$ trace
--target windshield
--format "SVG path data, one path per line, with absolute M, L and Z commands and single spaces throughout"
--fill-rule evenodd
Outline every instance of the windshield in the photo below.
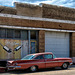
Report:
M 36 56 L 34 55 L 28 55 L 24 57 L 20 60 L 31 60 Z

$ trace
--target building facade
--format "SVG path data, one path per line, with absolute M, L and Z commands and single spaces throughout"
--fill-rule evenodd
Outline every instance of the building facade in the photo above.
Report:
M 1 6 L 0 9 L 0 60 L 13 59 L 19 59 L 23 57 L 28 54 L 36 53 L 41 52 L 52 52 L 58 57 L 72 57 L 74 60 L 75 54 L 75 9 L 63 7 L 60 7 L 46 4 L 34 5 L 22 3 L 15 3 L 15 8 L 7 7 L 5 7 Z M 11 51 L 10 53 L 3 49 L 6 45 Z M 19 47 L 17 46 L 21 46 L 21 48 L 19 50 L 15 51 L 15 48 Z

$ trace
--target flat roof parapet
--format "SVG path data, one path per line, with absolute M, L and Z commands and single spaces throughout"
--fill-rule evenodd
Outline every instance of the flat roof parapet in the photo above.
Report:
M 19 6 L 22 7 L 28 8 L 26 7 L 31 8 L 40 8 L 42 6 L 33 4 L 23 3 L 16 2 L 14 3 L 18 8 Z
M 15 6 L 16 7 L 11 8 L 13 7 L 0 6 L 0 13 L 9 14 L 18 15 L 25 16 L 34 17 L 47 18 L 57 19 L 64 20 L 70 20 L 75 21 L 75 9 L 74 8 L 70 8 L 61 6 L 53 5 L 41 3 L 38 5 L 24 3 L 16 2 L 14 2 Z
M 16 9 L 17 11 L 17 15 L 27 16 L 34 17 L 42 17 L 42 7 L 38 5 L 31 4 L 23 3 L 15 2 Z
M 75 13 L 75 8 L 71 8 L 62 6 L 53 5 L 49 4 L 46 4 L 42 3 L 42 5 L 41 3 L 42 7 L 47 8 L 60 10 L 61 12 L 61 10 L 69 13 L 69 12 L 74 13 Z
M 65 20 L 70 20 L 75 21 L 75 9 L 73 8 L 71 8 L 59 6 L 46 4 L 42 4 L 43 12 L 43 16 L 41 17 L 48 18 L 58 19 Z
M 11 14 L 16 15 L 17 11 L 16 12 L 16 8 L 3 6 L 0 6 L 0 13 L 9 14 Z

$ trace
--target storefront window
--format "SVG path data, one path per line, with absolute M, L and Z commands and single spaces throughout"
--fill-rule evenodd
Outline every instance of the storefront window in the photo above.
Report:
M 0 38 L 9 39 L 17 39 L 24 40 L 28 40 L 28 30 L 24 30 L 14 29 L 10 29 L 0 28 Z M 34 30 L 31 30 L 30 33 L 30 40 L 36 40 L 37 42 L 38 36 L 38 31 Z
M 4 29 L 0 29 L 0 38 L 6 38 L 6 30 Z
M 9 29 L 7 29 L 7 38 L 13 38 L 13 30 Z
M 20 30 L 15 30 L 15 37 L 13 38 L 20 39 L 21 38 L 21 34 Z
M 26 30 L 27 31 L 23 30 L 21 32 L 21 39 L 23 40 L 27 40 L 28 38 L 28 31 Z
M 33 38 L 35 41 L 36 37 L 36 31 L 32 31 L 30 32 L 31 36 L 30 34 L 32 40 Z

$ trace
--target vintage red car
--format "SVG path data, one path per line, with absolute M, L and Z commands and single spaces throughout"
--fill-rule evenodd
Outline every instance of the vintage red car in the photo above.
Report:
M 70 58 L 56 58 L 54 54 L 52 53 L 48 53 L 50 52 L 46 53 L 42 53 L 30 54 L 26 56 L 20 60 L 12 61 L 8 61 L 7 64 L 7 69 L 9 70 L 22 69 L 29 69 L 31 71 L 35 71 L 39 69 L 48 68 L 57 67 L 61 67 L 63 69 L 67 69 L 69 65 L 73 64 L 72 63 L 72 59 Z

